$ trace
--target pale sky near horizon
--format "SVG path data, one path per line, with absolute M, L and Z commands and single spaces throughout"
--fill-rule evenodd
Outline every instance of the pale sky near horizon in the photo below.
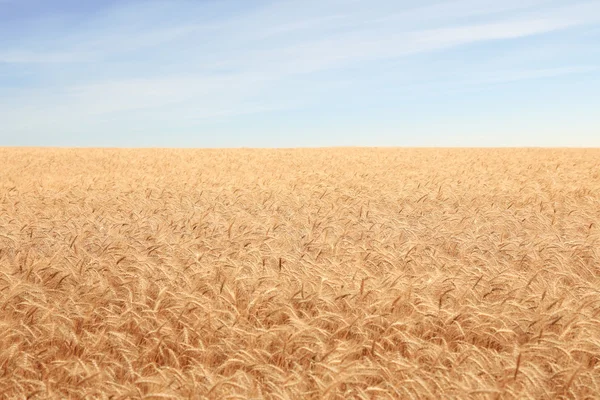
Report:
M 106 0 L 0 0 L 0 146 L 190 147 L 451 146 L 555 146 L 600 147 L 600 0 L 425 0 L 421 1 L 387 0 L 188 1 Z

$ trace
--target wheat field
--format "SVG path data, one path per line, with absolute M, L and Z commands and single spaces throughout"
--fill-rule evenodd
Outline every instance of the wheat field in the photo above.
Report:
M 541 399 L 600 398 L 600 149 L 445 149 L 145 150 L 0 148 L 0 399 L 418 399 Z

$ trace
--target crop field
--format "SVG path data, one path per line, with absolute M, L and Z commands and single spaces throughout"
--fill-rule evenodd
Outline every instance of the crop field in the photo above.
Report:
M 600 149 L 416 149 L 176 150 L 0 148 L 0 399 L 322 399 L 452 399 L 583 399 L 600 397 Z

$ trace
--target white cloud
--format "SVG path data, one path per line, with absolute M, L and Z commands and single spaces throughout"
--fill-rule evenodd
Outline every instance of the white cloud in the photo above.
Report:
M 552 78 L 569 75 L 590 73 L 600 71 L 600 67 L 596 66 L 568 66 L 570 67 L 549 68 L 514 70 L 507 70 L 493 71 L 487 74 L 476 74 L 467 80 L 456 82 L 454 84 L 473 85 L 480 85 L 502 83 L 514 82 L 526 80 Z
M 557 7 L 547 0 L 504 1 L 480 0 L 439 1 L 415 7 L 399 1 L 375 1 L 309 0 L 305 2 L 274 2 L 265 7 L 213 21 L 199 21 L 204 6 L 199 2 L 179 2 L 175 8 L 167 2 L 145 3 L 117 7 L 92 19 L 78 29 L 56 30 L 47 37 L 34 35 L 23 38 L 18 48 L 0 48 L 0 63 L 39 68 L 39 80 L 51 84 L 28 90 L 10 89 L 0 95 L 0 117 L 5 127 L 23 131 L 42 129 L 46 126 L 76 127 L 102 120 L 104 116 L 145 110 L 166 121 L 170 116 L 192 120 L 265 111 L 297 106 L 311 97 L 286 93 L 285 100 L 269 95 L 299 76 L 405 57 L 415 54 L 450 49 L 460 46 L 489 41 L 518 39 L 571 28 L 600 21 L 600 2 L 581 2 Z M 574 64 L 557 68 L 489 69 L 487 73 L 474 74 L 463 82 L 470 85 L 544 78 L 591 71 L 596 67 Z M 328 91 L 328 82 L 320 82 L 324 87 L 314 89 L 312 93 Z M 161 18 L 166 9 L 175 14 L 167 18 Z
M 349 32 L 339 36 L 275 48 L 256 50 L 248 50 L 243 54 L 233 54 L 218 61 L 222 65 L 228 65 L 258 71 L 267 72 L 272 75 L 276 74 L 285 75 L 314 72 L 364 62 L 397 58 L 413 54 L 445 49 L 457 46 L 492 40 L 514 39 L 558 30 L 571 26 L 573 22 L 547 19 L 516 19 L 505 21 L 436 29 L 419 30 L 387 34 L 378 30 Z
M 81 53 L 67 52 L 63 53 L 59 52 L 51 52 L 47 53 L 43 52 L 25 51 L 9 51 L 4 53 L 0 53 L 0 63 L 21 64 L 60 64 L 81 62 L 82 61 L 90 58 L 90 54 Z
M 44 50 L 36 43 L 28 47 L 26 39 L 19 49 L 0 49 L 0 60 L 4 62 L 26 63 L 100 61 L 108 56 L 153 47 L 159 48 L 183 42 L 202 50 L 204 44 L 215 41 L 221 42 L 225 47 L 221 52 L 252 56 L 254 49 L 278 51 L 276 46 L 298 49 L 315 48 L 315 52 L 326 51 L 335 59 L 353 59 L 357 54 L 354 44 L 382 47 L 401 43 L 402 48 L 423 46 L 423 50 L 483 40 L 514 38 L 566 28 L 581 24 L 600 21 L 600 2 L 574 3 L 568 6 L 550 8 L 542 6 L 549 0 L 506 1 L 476 0 L 441 1 L 430 5 L 407 8 L 400 2 L 343 2 L 332 0 L 326 2 L 309 0 L 305 2 L 276 2 L 257 11 L 212 22 L 195 22 L 192 16 L 203 11 L 192 3 L 178 3 L 182 11 L 179 19 L 172 19 L 170 24 L 155 22 L 168 4 L 159 2 L 117 8 L 93 20 L 84 32 L 72 31 L 58 37 L 42 38 Z M 455 21 L 475 17 L 486 17 L 487 21 L 457 25 Z M 521 17 L 500 18 L 496 14 L 524 10 Z M 432 29 L 431 24 L 448 26 Z M 203 62 L 207 57 L 192 57 Z M 392 46 L 390 54 L 399 54 Z M 298 37 L 285 37 L 295 32 Z M 387 9 L 388 15 L 380 17 Z M 185 7 L 192 7 L 186 14 Z M 270 44 L 269 39 L 277 40 Z

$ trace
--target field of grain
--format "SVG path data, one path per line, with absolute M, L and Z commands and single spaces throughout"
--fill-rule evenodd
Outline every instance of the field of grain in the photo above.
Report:
M 592 398 L 600 396 L 600 150 L 482 149 L 119 150 L 107 149 L 12 149 L 0 149 L 0 398 L 85 398 L 338 399 L 445 398 L 510 399 Z

